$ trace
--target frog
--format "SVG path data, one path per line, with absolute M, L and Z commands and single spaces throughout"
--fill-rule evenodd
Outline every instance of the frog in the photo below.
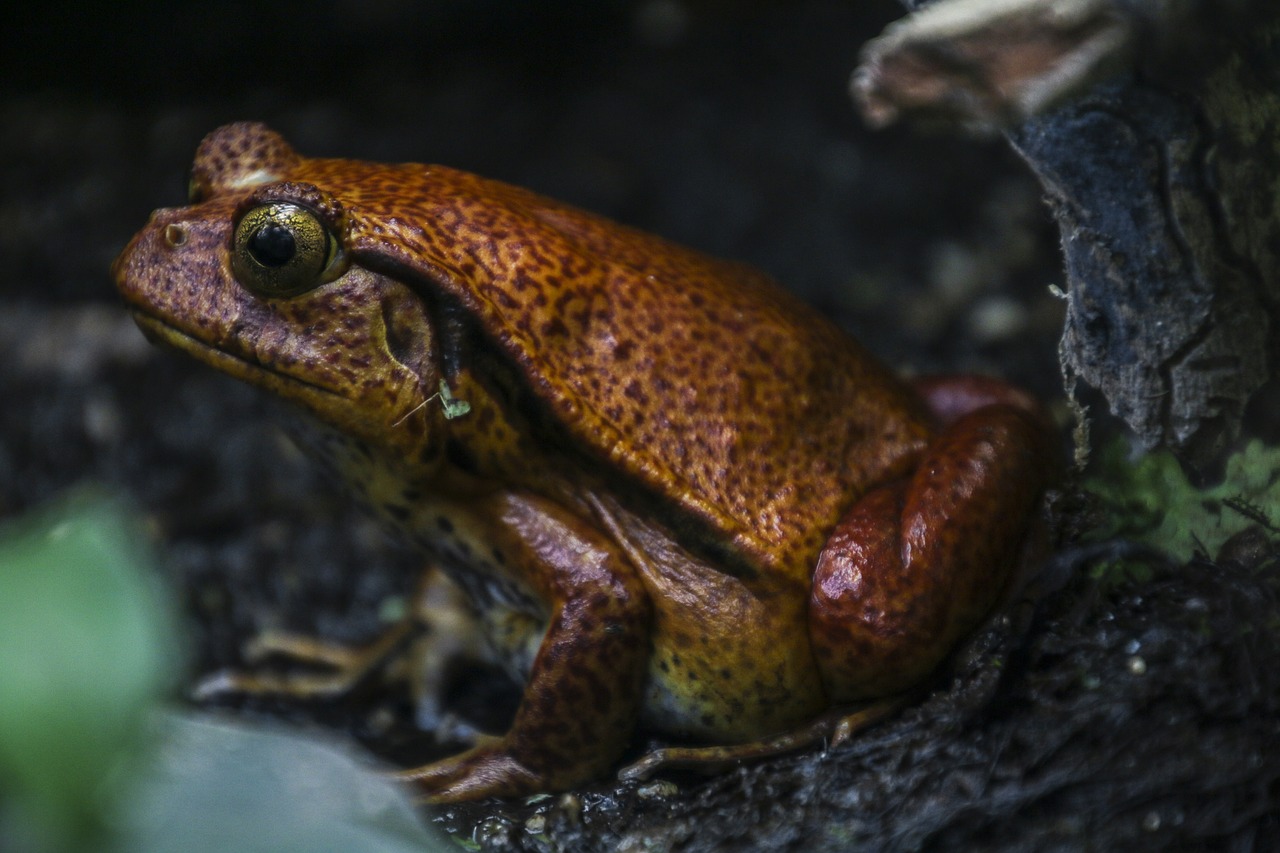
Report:
M 608 774 L 640 730 L 692 744 L 656 754 L 656 763 L 734 758 L 790 747 L 835 709 L 881 708 L 929 681 L 955 648 L 1010 597 L 1034 565 L 1045 496 L 1058 475 L 1056 429 L 1039 401 L 999 379 L 958 374 L 904 378 L 876 359 L 837 324 L 746 264 L 716 258 L 513 185 L 442 166 L 305 157 L 265 124 L 241 121 L 210 132 L 196 150 L 187 205 L 157 210 L 112 265 L 113 280 L 146 337 L 286 400 L 313 426 L 307 446 L 348 490 L 462 590 L 490 651 L 524 687 L 508 731 L 401 775 L 429 800 L 444 802 L 569 790 Z

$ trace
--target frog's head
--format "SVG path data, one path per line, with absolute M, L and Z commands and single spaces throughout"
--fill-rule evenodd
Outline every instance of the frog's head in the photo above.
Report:
M 299 159 L 280 137 L 258 125 L 230 126 L 206 139 L 196 157 L 190 206 L 158 210 L 113 265 L 113 277 L 147 336 L 298 404 L 344 434 L 429 467 L 438 458 L 444 424 L 442 407 L 430 401 L 439 397 L 441 381 L 437 337 L 422 297 L 397 279 L 365 268 L 350 248 L 349 223 L 341 201 L 312 184 L 288 179 Z

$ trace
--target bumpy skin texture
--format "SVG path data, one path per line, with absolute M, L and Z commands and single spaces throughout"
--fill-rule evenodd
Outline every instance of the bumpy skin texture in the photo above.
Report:
M 510 186 L 441 167 L 302 158 L 261 124 L 235 124 L 211 133 L 196 152 L 191 206 L 158 211 L 116 262 L 114 278 L 148 335 L 297 403 L 321 424 L 308 441 L 385 520 L 404 531 L 469 594 L 499 655 L 527 685 L 513 728 L 503 737 L 409 774 L 438 800 L 566 788 L 603 771 L 617 758 L 637 720 L 662 730 L 723 742 L 751 741 L 800 724 L 834 701 L 885 695 L 925 676 L 1003 594 L 1052 469 L 1051 432 L 1026 396 L 995 382 L 965 379 L 938 380 L 915 388 L 897 379 L 840 331 L 753 270 L 711 258 Z M 342 246 L 330 273 L 287 297 L 264 294 L 235 234 L 246 213 L 280 201 L 301 206 Z M 444 397 L 467 402 L 466 413 L 447 410 Z

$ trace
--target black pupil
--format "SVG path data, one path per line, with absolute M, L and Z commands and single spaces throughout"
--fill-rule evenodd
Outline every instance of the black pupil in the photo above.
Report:
M 268 223 L 257 230 L 249 240 L 248 249 L 256 261 L 266 267 L 280 267 L 292 260 L 296 252 L 296 244 L 292 232 L 284 225 L 277 223 Z

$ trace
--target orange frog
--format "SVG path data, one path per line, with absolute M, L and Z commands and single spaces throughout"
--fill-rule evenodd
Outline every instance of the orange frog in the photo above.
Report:
M 902 381 L 831 323 L 754 270 L 703 255 L 518 188 L 443 167 L 304 158 L 260 123 L 220 127 L 201 143 L 193 166 L 190 206 L 158 210 L 114 264 L 114 279 L 148 336 L 294 402 L 320 425 L 312 446 L 379 515 L 409 538 L 465 592 L 494 654 L 526 685 L 510 730 L 453 757 L 404 773 L 436 801 L 519 795 L 578 786 L 615 765 L 637 726 L 722 746 L 661 752 L 644 765 L 746 756 L 792 746 L 831 705 L 884 701 L 922 682 L 1014 585 L 1056 464 L 1054 431 L 1030 397 L 998 381 L 964 377 Z

